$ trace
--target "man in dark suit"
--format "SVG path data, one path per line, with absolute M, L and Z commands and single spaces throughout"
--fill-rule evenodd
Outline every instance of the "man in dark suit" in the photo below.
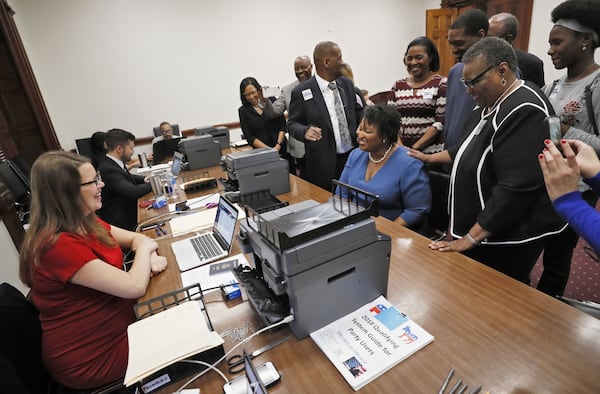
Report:
M 519 77 L 527 81 L 531 81 L 541 88 L 545 85 L 544 76 L 543 61 L 536 56 L 527 52 L 514 48 L 518 62 L 518 70 L 520 73 Z M 518 34 L 519 23 L 516 17 L 509 13 L 498 13 L 489 18 L 489 24 L 488 35 L 498 37 L 504 39 L 514 47 L 514 40 Z
M 340 47 L 333 42 L 325 41 L 317 44 L 314 50 L 313 57 L 316 70 L 316 75 L 300 84 L 293 89 L 288 110 L 289 117 L 286 129 L 293 137 L 305 143 L 305 153 L 306 175 L 308 181 L 327 190 L 331 188 L 331 179 L 339 179 L 349 153 L 356 145 L 356 132 L 365 102 L 360 93 L 350 80 L 341 76 L 341 69 L 344 64 Z
M 102 190 L 102 207 L 97 213 L 102 219 L 111 224 L 134 232 L 137 224 L 137 202 L 138 198 L 150 192 L 151 185 L 145 182 L 145 178 L 141 176 L 130 174 L 124 165 L 131 160 L 134 150 L 135 136 L 130 132 L 119 129 L 112 129 L 107 132 L 106 141 L 108 152 L 104 160 L 99 163 L 98 168 L 105 186 Z

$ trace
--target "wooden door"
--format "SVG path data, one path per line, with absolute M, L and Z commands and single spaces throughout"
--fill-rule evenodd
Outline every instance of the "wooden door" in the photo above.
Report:
M 8 158 L 22 156 L 31 164 L 39 155 L 48 150 L 59 149 L 60 147 L 30 65 L 12 17 L 12 11 L 5 0 L 0 0 L 0 146 Z
M 519 31 L 515 40 L 514 41 L 514 46 L 526 52 L 528 48 L 533 2 L 533 0 L 488 0 L 486 14 L 490 16 L 501 12 L 505 12 L 513 14 L 519 22 Z
M 436 9 L 426 10 L 426 34 L 435 44 L 438 50 L 440 57 L 440 67 L 439 74 L 447 76 L 450 68 L 455 64 L 456 60 L 448 43 L 448 29 L 451 24 L 458 15 L 458 8 L 445 8 L 441 9 Z

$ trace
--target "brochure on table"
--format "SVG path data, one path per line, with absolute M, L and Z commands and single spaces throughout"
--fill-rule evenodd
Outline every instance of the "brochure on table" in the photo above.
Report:
M 434 337 L 388 302 L 385 297 L 381 296 L 353 312 L 310 334 L 312 338 L 355 391 L 361 388 L 397 364 L 433 341 Z

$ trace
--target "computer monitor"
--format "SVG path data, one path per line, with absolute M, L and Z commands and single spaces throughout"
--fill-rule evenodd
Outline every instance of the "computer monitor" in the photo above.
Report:
M 177 151 L 181 138 L 172 138 L 163 140 L 153 143 L 153 164 L 159 164 L 168 159 L 172 157 L 175 151 Z

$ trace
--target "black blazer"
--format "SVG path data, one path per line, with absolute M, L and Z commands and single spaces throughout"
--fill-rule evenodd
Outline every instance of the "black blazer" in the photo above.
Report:
M 139 197 L 143 196 L 151 191 L 151 184 L 144 182 L 144 177 L 131 174 L 122 168 L 113 160 L 109 158 L 106 158 L 99 163 L 98 168 L 105 186 L 102 190 L 102 207 L 97 213 L 102 219 L 110 224 L 127 230 L 134 231 L 137 225 L 137 201 Z
M 522 74 L 522 78 L 527 81 L 530 81 L 537 85 L 541 89 L 545 85 L 544 76 L 543 61 L 536 56 L 527 52 L 525 52 L 515 48 L 515 52 L 517 57 L 518 62 L 518 66 Z
M 286 129 L 288 133 L 298 140 L 305 142 L 305 151 L 306 175 L 308 181 L 327 190 L 331 189 L 331 180 L 340 176 L 336 173 L 336 147 L 332 125 L 325 101 L 315 77 L 314 76 L 308 80 L 301 83 L 293 89 L 288 113 L 289 115 Z M 343 104 L 353 145 L 357 147 L 356 132 L 362 113 L 363 108 L 365 104 L 361 94 L 354 86 L 352 82 L 344 77 L 340 77 L 336 81 Z M 306 130 L 311 126 L 321 127 L 322 131 L 322 139 L 318 141 L 306 141 L 304 137 Z

